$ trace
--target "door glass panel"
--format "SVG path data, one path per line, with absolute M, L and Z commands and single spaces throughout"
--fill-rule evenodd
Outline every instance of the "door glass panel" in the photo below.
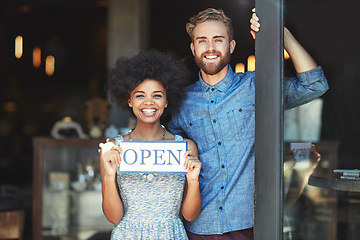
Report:
M 284 239 L 302 240 L 337 239 L 360 239 L 360 189 L 358 156 L 356 151 L 360 146 L 360 121 L 358 92 L 360 75 L 357 69 L 360 65 L 357 57 L 360 50 L 359 42 L 360 38 L 351 28 L 351 24 L 345 24 L 356 21 L 355 7 L 350 1 L 339 3 L 335 1 L 284 1 L 284 23 L 315 60 L 323 69 L 329 85 L 329 89 L 323 96 L 309 103 L 284 112 Z M 306 146 L 299 147 L 296 151 L 291 151 L 291 143 L 312 143 L 320 156 L 319 162 L 314 153 L 307 155 L 304 150 Z M 295 72 L 290 59 L 284 59 L 284 74 L 292 76 Z

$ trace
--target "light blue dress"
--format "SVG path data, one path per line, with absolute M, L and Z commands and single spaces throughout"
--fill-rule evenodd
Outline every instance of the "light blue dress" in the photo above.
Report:
M 126 239 L 133 240 L 139 239 L 143 240 L 147 239 L 152 240 L 168 240 L 172 239 L 177 240 L 188 239 L 182 222 L 180 218 L 180 211 L 185 181 L 185 175 L 173 173 L 160 173 L 156 174 L 148 173 L 118 173 L 117 178 L 120 194 L 124 207 L 124 215 L 120 223 L 114 226 L 111 237 L 112 240 Z M 176 135 L 174 141 L 182 141 L 183 137 Z

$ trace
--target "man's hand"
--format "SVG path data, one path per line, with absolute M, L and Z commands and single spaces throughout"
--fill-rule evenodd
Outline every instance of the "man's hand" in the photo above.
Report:
M 260 27 L 259 19 L 255 12 L 255 8 L 253 8 L 252 11 L 253 12 L 252 16 L 250 20 L 250 28 L 251 28 L 250 32 L 254 40 L 255 38 L 255 33 L 259 31 Z

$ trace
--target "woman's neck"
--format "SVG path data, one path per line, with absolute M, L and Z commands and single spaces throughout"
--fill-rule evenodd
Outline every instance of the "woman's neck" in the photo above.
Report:
M 129 135 L 129 136 L 131 140 L 146 141 L 163 141 L 165 138 L 166 129 L 165 128 L 161 126 L 160 122 L 150 124 L 138 122 L 134 129 L 132 131 Z

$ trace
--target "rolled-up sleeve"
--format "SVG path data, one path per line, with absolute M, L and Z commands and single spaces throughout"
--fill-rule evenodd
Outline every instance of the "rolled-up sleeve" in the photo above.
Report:
M 322 96 L 329 88 L 328 83 L 322 68 L 319 65 L 317 68 L 304 72 L 297 74 L 297 77 L 285 77 L 284 82 L 284 108 L 287 109 L 293 108 L 302 105 Z

